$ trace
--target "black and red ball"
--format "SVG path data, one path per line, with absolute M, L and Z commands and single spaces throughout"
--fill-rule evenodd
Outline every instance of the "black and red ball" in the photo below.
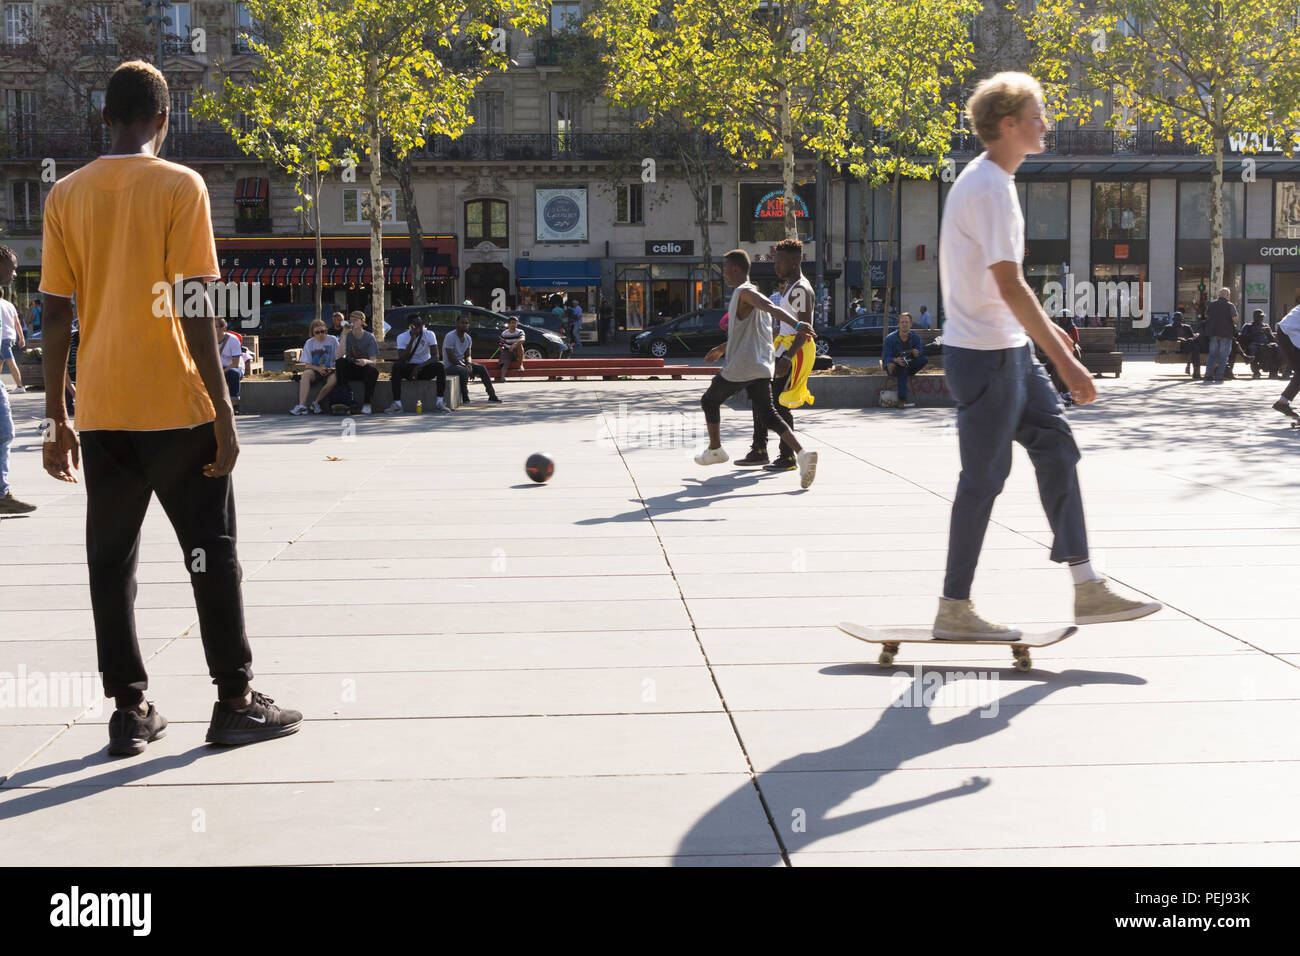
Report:
M 536 483 L 545 483 L 553 476 L 555 468 L 554 461 L 548 456 L 540 452 L 531 454 L 527 459 L 525 469 L 529 478 Z

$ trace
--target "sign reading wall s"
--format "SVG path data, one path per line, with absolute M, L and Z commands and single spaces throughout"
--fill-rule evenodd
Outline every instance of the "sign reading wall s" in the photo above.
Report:
M 572 188 L 536 189 L 536 241 L 563 241 L 582 242 L 588 240 L 587 209 L 587 191 L 585 187 Z

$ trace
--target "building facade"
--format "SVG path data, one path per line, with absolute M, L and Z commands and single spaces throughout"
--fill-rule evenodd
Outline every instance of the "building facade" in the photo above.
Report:
M 632 117 L 585 91 L 565 67 L 565 32 L 581 22 L 582 3 L 557 0 L 539 36 L 510 36 L 511 68 L 485 78 L 473 102 L 474 126 L 456 141 L 434 137 L 410 156 L 411 192 L 423 225 L 424 290 L 429 301 L 470 301 L 489 307 L 547 307 L 556 293 L 577 297 L 589 314 L 609 306 L 618 329 L 637 330 L 672 315 L 721 301 L 720 256 L 734 246 L 750 251 L 760 286 L 773 285 L 772 254 L 784 213 L 776 162 L 718 176 L 698 203 L 667 150 L 636 128 Z M 171 89 L 171 128 L 164 156 L 199 170 L 208 184 L 224 277 L 261 283 L 262 302 L 308 301 L 314 298 L 315 250 L 293 181 L 239 151 L 224 131 L 191 115 L 193 93 L 216 84 L 219 67 L 235 74 L 254 65 L 247 37 L 258 29 L 237 0 L 174 3 L 162 39 L 143 26 L 140 3 L 0 0 L 0 225 L 0 239 L 20 254 L 19 306 L 28 311 L 39 281 L 42 205 L 53 181 L 91 159 L 106 147 L 99 117 L 107 75 L 123 58 L 159 56 Z M 1046 153 L 1031 158 L 1016 176 L 1026 217 L 1026 275 L 1038 290 L 1055 280 L 1137 282 L 1152 313 L 1201 309 L 1208 296 L 1208 158 L 1144 132 L 1084 128 L 1053 131 Z M 882 308 L 892 268 L 893 307 L 941 314 L 937 259 L 939 225 L 949 180 L 979 151 L 973 136 L 955 136 L 949 176 L 902 183 L 898 198 L 831 171 L 819 181 L 809 158 L 797 162 L 797 212 L 808 275 L 825 274 L 826 314 L 840 322 L 855 295 Z M 1249 164 L 1236 141 L 1225 172 L 1227 281 L 1243 314 L 1258 307 L 1274 317 L 1300 297 L 1300 165 L 1266 141 Z M 351 182 L 333 175 L 320 194 L 325 302 L 338 309 L 370 308 L 368 170 L 362 165 Z M 386 298 L 391 305 L 413 301 L 404 191 L 385 174 L 383 204 Z M 996 36 L 1002 6 L 988 3 L 980 49 L 1014 55 Z M 655 159 L 654 181 L 642 181 L 643 160 Z M 705 259 L 705 230 L 713 259 L 711 282 Z M 820 217 L 824 249 L 812 241 Z

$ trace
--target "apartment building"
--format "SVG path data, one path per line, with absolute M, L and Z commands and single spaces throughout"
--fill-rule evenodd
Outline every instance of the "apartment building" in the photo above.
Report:
M 719 299 L 721 252 L 736 246 L 751 252 L 760 285 L 771 286 L 771 249 L 780 236 L 783 211 L 777 163 L 721 174 L 698 205 L 665 148 L 635 128 L 631 117 L 585 92 L 566 68 L 566 31 L 582 21 L 582 3 L 557 0 L 538 36 L 510 36 L 511 69 L 485 79 L 474 101 L 472 130 L 455 141 L 434 137 L 411 156 L 412 190 L 424 230 L 425 290 L 429 300 L 541 306 L 556 292 L 579 297 L 589 313 L 612 306 L 617 328 L 633 330 Z M 1209 158 L 1143 130 L 1103 130 L 1061 127 L 1016 176 L 1027 223 L 1026 272 L 1035 288 L 1055 279 L 1149 282 L 1150 311 L 1198 310 L 1208 298 Z M 134 0 L 100 3 L 30 0 L 0 3 L 0 240 L 19 251 L 19 306 L 29 307 L 39 280 L 42 200 L 54 180 L 93 158 L 106 146 L 98 116 L 108 73 L 122 58 L 158 56 L 159 38 Z M 190 110 L 194 91 L 216 82 L 218 62 L 235 72 L 254 65 L 247 38 L 258 27 L 238 0 L 173 3 L 161 41 L 162 65 L 172 90 L 172 120 L 165 156 L 195 167 L 207 180 L 224 275 L 261 284 L 263 301 L 306 301 L 313 297 L 315 250 L 292 181 L 239 151 L 222 130 L 196 120 Z M 883 300 L 891 259 L 895 307 L 941 311 L 936 255 L 942 207 L 951 176 L 903 183 L 896 201 L 887 189 L 869 191 L 866 236 L 859 227 L 859 183 L 831 171 L 819 196 L 813 162 L 799 159 L 797 210 L 809 276 L 825 273 L 828 315 L 841 321 L 855 287 Z M 1300 165 L 1267 140 L 1247 164 L 1246 141 L 1230 142 L 1226 223 L 1227 281 L 1241 310 L 1276 314 L 1300 300 Z M 343 309 L 369 306 L 368 171 L 362 166 L 352 184 L 335 177 L 321 194 L 326 302 Z M 412 281 L 403 194 L 391 176 L 384 176 L 385 279 L 389 304 L 410 303 Z M 1016 65 L 1023 52 L 1002 41 L 1005 12 L 992 0 L 976 28 L 986 71 Z M 953 173 L 978 154 L 978 142 L 965 132 L 953 139 Z M 707 228 L 714 259 L 712 286 L 706 272 L 701 228 Z M 656 159 L 656 182 L 641 182 L 641 158 Z M 812 241 L 818 217 L 824 230 L 822 250 Z

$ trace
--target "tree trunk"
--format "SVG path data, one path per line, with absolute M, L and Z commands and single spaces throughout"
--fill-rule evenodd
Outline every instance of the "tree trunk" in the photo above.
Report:
M 393 162 L 393 171 L 403 197 L 410 248 L 412 305 L 427 305 L 424 276 L 422 226 L 412 184 L 410 160 L 409 156 Z
M 781 134 L 782 174 L 784 213 L 784 233 L 786 239 L 798 239 L 798 230 L 795 209 L 795 193 L 794 189 L 795 169 L 794 137 L 792 126 L 792 116 L 789 89 L 781 88 L 778 104 Z
M 861 279 L 863 284 L 860 290 L 863 302 L 870 303 L 872 285 L 870 270 L 872 244 L 868 238 L 868 231 L 871 223 L 870 214 L 872 192 L 868 177 L 864 175 L 859 181 L 858 204 L 861 268 L 862 272 Z
M 901 171 L 896 164 L 892 186 L 890 209 L 890 224 L 887 242 L 886 275 L 886 293 L 884 299 L 884 318 L 882 322 L 882 347 L 884 335 L 888 334 L 889 315 L 892 305 L 893 279 L 893 267 L 895 259 L 895 248 L 894 237 L 901 179 Z
M 677 139 L 677 148 L 690 191 L 697 204 L 702 256 L 704 261 L 705 289 L 705 302 L 695 302 L 695 308 L 711 308 L 713 300 L 712 277 L 712 258 L 709 213 L 710 164 L 703 154 L 699 142 L 694 140 L 691 151 L 682 145 L 682 139 Z
M 1224 255 L 1222 222 L 1223 218 L 1223 164 L 1224 136 L 1217 131 L 1213 138 L 1213 158 L 1211 192 L 1210 253 L 1210 282 L 1207 291 L 1207 299 L 1212 302 L 1218 295 L 1218 290 L 1224 286 Z
M 321 321 L 323 317 L 323 264 L 322 235 L 320 211 L 318 203 L 323 182 L 323 176 L 313 155 L 313 200 L 311 206 L 313 212 L 312 223 L 315 239 L 316 264 L 315 273 L 315 321 Z
M 372 329 L 377 340 L 384 340 L 384 268 L 382 240 L 381 200 L 381 166 L 379 117 L 371 115 L 370 154 L 370 183 L 371 187 L 370 220 L 370 252 L 372 279 Z

